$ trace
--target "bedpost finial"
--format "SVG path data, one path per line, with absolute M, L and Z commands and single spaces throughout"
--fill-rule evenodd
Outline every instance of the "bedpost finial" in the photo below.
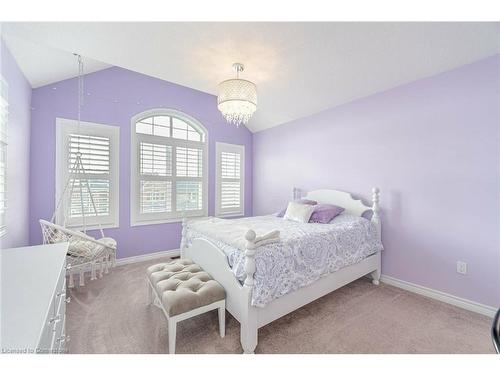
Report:
M 376 201 L 378 204 L 379 200 L 379 196 L 380 190 L 378 187 L 374 187 L 372 190 L 372 200 L 375 204 Z
M 245 239 L 249 242 L 254 242 L 256 237 L 256 232 L 251 229 L 247 231 L 245 235 Z

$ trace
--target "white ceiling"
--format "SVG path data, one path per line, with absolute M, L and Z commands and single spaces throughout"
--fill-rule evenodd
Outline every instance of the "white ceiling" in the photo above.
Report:
M 4 35 L 4 40 L 9 50 L 15 58 L 24 74 L 29 81 L 32 87 L 38 87 L 62 80 L 74 77 L 78 74 L 77 58 L 72 53 L 51 47 L 12 35 Z M 85 57 L 84 62 L 85 73 L 89 73 L 104 69 L 112 65 L 102 63 Z
M 245 63 L 244 77 L 258 84 L 258 110 L 248 126 L 251 131 L 263 130 L 362 97 L 461 66 L 500 52 L 500 23 L 263 23 L 108 23 L 3 23 L 3 30 L 7 44 L 32 85 L 36 87 L 75 75 L 75 59 L 69 52 L 77 52 L 86 57 L 87 72 L 113 65 L 122 67 L 216 95 L 217 83 L 234 75 L 231 69 L 232 62 Z

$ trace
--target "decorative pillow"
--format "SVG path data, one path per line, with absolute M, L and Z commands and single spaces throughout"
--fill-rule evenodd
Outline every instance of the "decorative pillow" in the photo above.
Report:
M 287 209 L 284 216 L 284 219 L 304 223 L 308 223 L 311 216 L 314 210 L 315 206 L 313 205 L 303 204 L 296 202 L 289 202 Z
M 294 202 L 307 205 L 316 205 L 317 203 L 317 201 L 306 199 L 298 199 L 294 201 Z M 285 208 L 277 214 L 277 217 L 282 217 L 285 215 L 286 209 L 287 208 Z
M 335 217 L 342 213 L 345 209 L 341 207 L 329 204 L 319 204 L 314 206 L 313 212 L 309 220 L 310 223 L 320 223 L 324 224 L 328 223 Z

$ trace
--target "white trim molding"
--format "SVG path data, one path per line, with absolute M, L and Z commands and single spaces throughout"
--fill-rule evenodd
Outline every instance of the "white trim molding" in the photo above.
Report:
M 459 297 L 450 294 L 426 287 L 391 277 L 392 276 L 382 275 L 380 281 L 383 283 L 393 286 L 418 294 L 443 302 L 490 317 L 494 316 L 496 312 L 496 308 Z
M 131 118 L 131 150 L 130 154 L 131 160 L 130 197 L 130 226 L 136 226 L 180 222 L 183 217 L 208 217 L 208 196 L 209 150 L 208 131 L 199 121 L 187 114 L 173 109 L 157 108 L 138 113 Z M 170 191 L 170 211 L 142 213 L 140 207 L 140 180 L 168 182 L 171 184 Z M 152 145 L 171 148 L 171 171 L 164 176 L 149 174 L 141 174 L 141 146 L 143 142 Z M 202 209 L 184 210 L 177 206 L 177 187 L 176 182 L 196 181 L 202 183 Z M 177 176 L 177 148 L 184 148 L 201 150 L 202 156 L 202 176 Z M 170 118 L 169 136 L 162 136 L 151 134 L 137 133 L 136 128 L 137 123 L 147 118 L 165 116 Z M 181 121 L 200 134 L 200 141 L 177 138 L 173 136 L 175 119 Z
M 116 259 L 116 266 L 122 266 L 128 264 L 138 263 L 165 257 L 169 257 L 172 258 L 180 256 L 180 249 L 171 249 L 173 250 L 168 250 L 151 253 L 135 256 L 123 258 Z
M 216 150 L 216 180 L 215 209 L 215 216 L 220 217 L 237 217 L 244 216 L 245 210 L 245 146 L 237 144 L 232 144 L 220 142 L 216 142 L 215 148 Z M 238 207 L 222 208 L 222 190 L 223 182 L 234 183 L 239 183 L 239 203 Z M 226 177 L 222 177 L 223 169 L 222 153 L 238 155 L 239 157 L 239 177 L 233 176 L 233 178 Z M 234 164 L 233 174 L 237 174 L 238 170 Z M 228 192 L 231 196 L 231 191 Z M 226 197 L 230 199 L 232 197 Z
M 68 164 L 70 149 L 69 138 L 72 133 L 76 133 L 80 135 L 102 137 L 109 138 L 109 174 L 106 176 L 98 174 L 92 174 L 86 170 L 86 177 L 90 179 L 105 179 L 109 180 L 110 187 L 109 194 L 109 215 L 105 216 L 91 217 L 86 217 L 87 225 L 87 230 L 103 228 L 102 229 L 119 228 L 119 214 L 120 172 L 119 161 L 120 157 L 119 153 L 120 147 L 120 126 L 97 123 L 80 121 L 80 126 L 76 120 L 61 118 L 56 118 L 56 162 L 54 207 L 56 207 L 62 195 L 69 176 L 69 169 L 70 165 Z M 65 218 L 68 202 L 66 197 L 56 213 L 56 223 L 68 227 L 79 230 L 83 228 L 81 220 L 72 218 Z

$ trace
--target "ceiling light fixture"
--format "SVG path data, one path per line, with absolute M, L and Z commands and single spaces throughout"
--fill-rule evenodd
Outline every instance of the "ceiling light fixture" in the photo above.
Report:
M 219 110 L 227 121 L 238 126 L 241 124 L 247 124 L 257 108 L 257 92 L 256 85 L 252 82 L 239 78 L 239 74 L 244 70 L 244 65 L 239 63 L 234 63 L 233 67 L 236 72 L 236 78 L 223 81 L 219 84 L 218 91 L 218 108 Z

